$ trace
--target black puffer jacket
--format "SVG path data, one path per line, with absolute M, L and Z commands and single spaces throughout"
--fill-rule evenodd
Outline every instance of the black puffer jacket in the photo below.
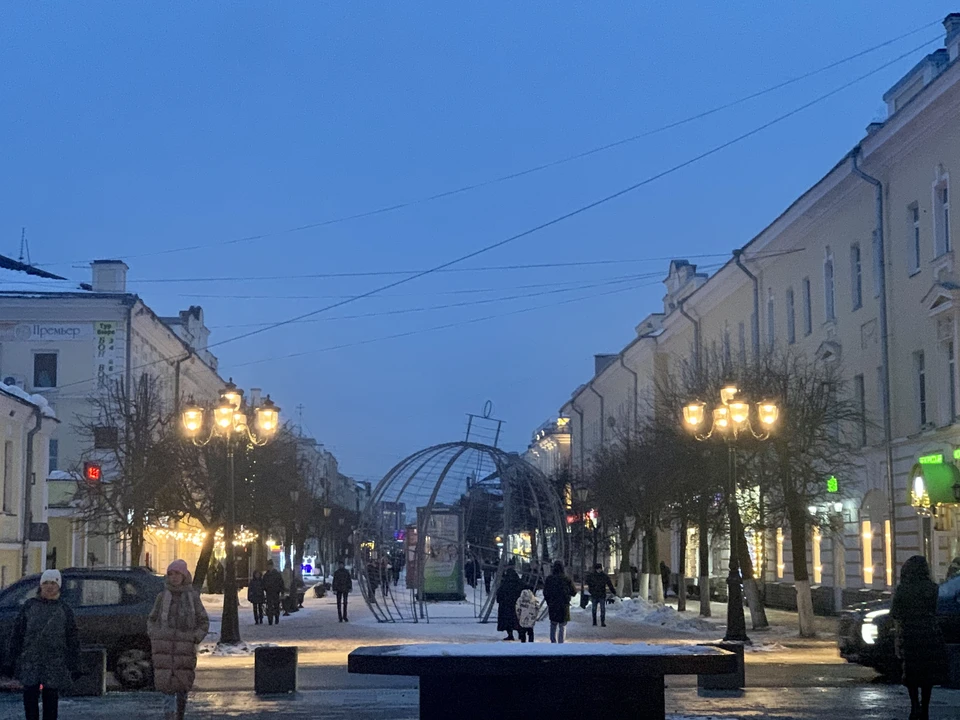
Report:
M 42 685 L 53 689 L 62 690 L 70 687 L 73 675 L 79 671 L 80 653 L 79 637 L 73 611 L 63 600 L 47 600 L 39 598 L 30 598 L 23 606 L 16 621 L 10 643 L 9 660 L 15 663 L 16 676 L 24 686 Z
M 349 572 L 344 568 L 339 568 L 334 573 L 332 579 L 332 588 L 334 592 L 348 593 L 352 591 L 352 579 Z
M 519 630 L 519 624 L 516 612 L 515 606 L 524 588 L 519 576 L 513 568 L 509 568 L 504 571 L 496 596 L 498 604 L 498 631 L 508 631 Z
M 554 573 L 547 577 L 544 583 L 543 596 L 548 606 L 550 622 L 564 623 L 570 621 L 570 599 L 576 595 L 576 590 L 573 583 L 567 575 L 562 573 Z
M 940 684 L 945 680 L 947 668 L 946 650 L 936 618 L 938 587 L 928 576 L 912 576 L 911 569 L 905 564 L 902 573 L 902 578 L 894 594 L 891 610 L 891 618 L 896 622 L 896 643 L 897 655 L 902 662 L 903 682 L 908 685 Z

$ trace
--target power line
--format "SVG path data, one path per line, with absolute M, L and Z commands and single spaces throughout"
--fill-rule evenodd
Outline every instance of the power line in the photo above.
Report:
M 619 190 L 501 240 L 430 268 L 354 296 L 299 315 L 210 344 L 208 350 L 251 337 L 303 320 L 408 283 L 487 253 L 566 221 L 601 206 L 718 153 L 751 137 L 833 96 L 896 63 L 939 39 L 933 38 L 903 54 L 846 83 L 723 143 Z M 171 360 L 173 358 L 160 358 L 137 367 L 140 369 Z M 64 386 L 74 385 L 92 381 L 78 381 Z
M 405 202 L 396 203 L 371 210 L 306 224 L 282 230 L 263 233 L 211 243 L 197 244 L 121 257 L 128 260 L 179 253 L 256 241 L 376 216 L 454 196 L 519 178 L 588 157 L 618 147 L 688 124 L 750 101 L 823 73 L 898 42 L 939 24 L 937 20 L 836 61 L 715 107 L 667 124 L 568 156 L 518 171 Z M 89 261 L 78 260 L 67 263 L 52 263 L 51 266 Z

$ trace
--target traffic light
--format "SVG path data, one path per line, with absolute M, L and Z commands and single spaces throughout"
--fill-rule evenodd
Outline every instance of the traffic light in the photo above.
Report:
M 102 468 L 99 462 L 86 461 L 83 465 L 83 477 L 86 482 L 90 484 L 95 484 L 100 482 L 102 478 Z

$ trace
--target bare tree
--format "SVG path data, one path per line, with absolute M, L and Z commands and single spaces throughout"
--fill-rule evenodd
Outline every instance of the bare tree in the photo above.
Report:
M 132 389 L 121 379 L 108 384 L 90 399 L 91 413 L 79 419 L 77 428 L 94 449 L 84 454 L 84 459 L 100 461 L 104 470 L 102 482 L 81 482 L 78 490 L 82 519 L 104 535 L 129 539 L 130 544 L 130 561 L 136 567 L 142 560 L 145 530 L 153 523 L 163 518 L 178 517 L 180 513 L 178 500 L 180 479 L 179 445 L 175 429 L 176 419 L 164 408 L 159 382 L 153 375 L 143 374 Z

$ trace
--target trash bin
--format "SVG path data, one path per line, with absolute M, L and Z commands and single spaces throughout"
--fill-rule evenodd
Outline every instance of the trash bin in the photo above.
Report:
M 255 693 L 259 695 L 292 693 L 297 691 L 298 659 L 298 647 L 260 647 L 255 649 Z
M 713 643 L 701 643 L 705 646 L 713 647 L 732 652 L 737 656 L 737 668 L 735 672 L 723 674 L 704 674 L 698 675 L 698 690 L 716 690 L 739 691 L 745 687 L 744 644 L 740 642 L 733 642 L 722 641 Z
M 71 696 L 102 696 L 106 694 L 107 654 L 106 649 L 101 647 L 82 648 L 80 655 L 80 671 L 83 675 L 73 682 L 69 690 L 65 694 Z

